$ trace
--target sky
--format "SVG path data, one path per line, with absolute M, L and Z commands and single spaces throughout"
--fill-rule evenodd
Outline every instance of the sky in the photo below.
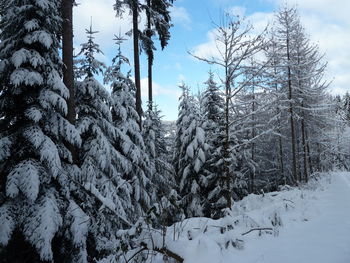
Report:
M 344 94 L 350 90 L 350 0 L 344 0 L 209 0 L 175 0 L 171 12 L 172 21 L 171 38 L 167 47 L 163 51 L 157 44 L 153 72 L 153 90 L 155 102 L 164 115 L 164 120 L 173 120 L 177 119 L 178 100 L 181 93 L 178 84 L 184 82 L 191 87 L 192 92 L 196 94 L 199 90 L 203 90 L 210 66 L 193 58 L 188 52 L 203 55 L 209 54 L 215 47 L 212 31 L 214 27 L 213 22 L 217 22 L 223 12 L 228 12 L 245 17 L 255 26 L 257 30 L 262 29 L 273 20 L 274 12 L 286 2 L 290 5 L 297 5 L 302 22 L 311 40 L 318 44 L 328 63 L 326 75 L 328 79 L 332 81 L 328 92 L 332 94 Z M 104 54 L 98 57 L 109 66 L 116 53 L 116 47 L 113 40 L 115 34 L 124 34 L 131 29 L 131 20 L 127 13 L 121 19 L 116 17 L 112 6 L 115 0 L 78 0 L 79 6 L 74 9 L 74 44 L 77 51 L 81 43 L 86 42 L 85 28 L 89 27 L 92 20 L 93 29 L 100 32 L 96 35 L 96 40 Z M 146 55 L 141 53 L 141 72 L 142 98 L 143 102 L 147 102 L 147 64 Z M 131 39 L 127 39 L 122 46 L 122 51 L 130 59 L 132 71 L 133 56 Z M 141 16 L 139 20 L 141 27 L 145 24 L 145 17 Z

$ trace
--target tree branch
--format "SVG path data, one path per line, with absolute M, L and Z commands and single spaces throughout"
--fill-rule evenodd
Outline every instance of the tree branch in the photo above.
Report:
M 252 228 L 254 229 L 250 229 L 250 230 L 246 232 L 241 234 L 242 236 L 248 234 L 253 231 L 257 231 L 266 230 L 272 231 L 274 229 L 270 228 Z

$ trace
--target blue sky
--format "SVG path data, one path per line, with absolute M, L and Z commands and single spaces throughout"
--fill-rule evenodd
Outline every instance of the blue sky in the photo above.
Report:
M 196 60 L 188 54 L 188 50 L 201 55 L 208 55 L 216 47 L 210 33 L 213 28 L 212 21 L 217 21 L 223 12 L 227 11 L 245 16 L 260 30 L 273 18 L 273 11 L 286 1 L 278 0 L 176 0 L 171 11 L 173 26 L 171 30 L 171 39 L 168 45 L 162 52 L 159 47 L 155 54 L 154 69 L 154 90 L 155 100 L 164 115 L 164 120 L 175 120 L 177 116 L 178 98 L 180 91 L 177 85 L 182 81 L 189 85 L 194 93 L 203 88 L 203 83 L 207 78 L 207 73 L 210 67 L 204 63 Z M 319 43 L 321 52 L 326 52 L 326 57 L 329 62 L 327 75 L 333 82 L 329 92 L 335 94 L 343 94 L 350 89 L 350 77 L 348 73 L 350 69 L 350 21 L 348 13 L 350 6 L 350 0 L 295 0 L 286 2 L 290 4 L 298 4 L 302 21 L 313 42 Z M 99 58 L 108 64 L 115 53 L 115 47 L 113 43 L 113 34 L 118 34 L 119 30 L 123 33 L 127 32 L 131 27 L 131 21 L 127 15 L 121 20 L 115 18 L 112 6 L 114 0 L 80 0 L 80 5 L 74 11 L 74 19 L 75 45 L 77 50 L 81 42 L 85 41 L 84 28 L 88 27 L 92 16 L 94 30 L 100 31 L 96 38 L 105 54 Z M 143 102 L 147 101 L 147 69 L 146 56 L 142 53 L 141 58 L 142 64 L 141 69 Z M 132 63 L 132 40 L 127 40 L 123 46 L 123 50 Z M 140 17 L 140 24 L 144 24 L 144 17 Z

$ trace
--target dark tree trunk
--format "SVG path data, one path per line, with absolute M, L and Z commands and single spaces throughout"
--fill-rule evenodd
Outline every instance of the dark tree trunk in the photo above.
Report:
M 293 97 L 292 94 L 292 82 L 291 77 L 290 58 L 289 35 L 287 31 L 287 58 L 288 64 L 287 68 L 288 72 L 288 92 L 289 90 L 288 99 L 290 100 L 289 109 L 290 116 L 291 134 L 292 157 L 292 172 L 293 178 L 297 183 L 298 177 L 297 168 L 296 147 L 296 139 L 295 128 L 294 119 L 293 106 L 293 102 L 291 101 Z
M 283 178 L 284 182 L 285 185 L 287 181 L 287 179 L 284 172 L 283 152 L 283 146 L 281 132 L 281 123 L 280 114 L 281 112 L 278 106 L 277 105 L 276 110 L 278 117 L 278 126 L 277 130 L 279 135 L 278 141 L 279 147 L 279 154 L 278 152 L 279 158 L 279 163 L 280 173 L 281 178 Z M 276 77 L 277 75 L 277 71 L 276 64 L 277 64 L 275 60 L 273 61 L 274 69 L 274 73 Z M 275 89 L 277 93 L 278 91 L 278 85 L 279 84 L 275 83 Z
M 230 81 L 228 76 L 229 72 L 228 65 L 225 69 L 226 80 L 225 87 L 225 136 L 223 148 L 224 168 L 224 184 L 223 188 L 225 189 L 224 194 L 224 196 L 226 200 L 226 207 L 230 209 L 231 209 L 232 205 L 232 191 L 231 178 L 229 158 L 230 133 L 229 132 L 229 104 L 231 93 Z
M 150 46 L 147 52 L 148 60 L 148 98 L 150 110 L 152 110 L 153 100 L 153 96 L 152 79 L 152 75 L 153 57 L 153 53 L 152 46 Z M 147 16 L 147 36 L 151 41 L 152 36 L 151 23 L 151 15 L 149 11 L 148 9 L 146 14 Z M 147 4 L 148 8 L 151 8 L 151 1 L 149 0 L 147 0 Z
M 139 39 L 138 18 L 138 0 L 134 0 L 132 10 L 133 8 L 132 16 L 133 14 L 133 36 L 134 58 L 134 67 L 135 75 L 136 97 L 136 110 L 139 116 L 139 123 L 140 129 L 142 128 L 142 124 L 141 120 L 142 116 L 141 93 L 140 72 L 139 50 Z
M 308 182 L 309 177 L 308 174 L 308 164 L 307 149 L 306 138 L 305 129 L 305 125 L 304 120 L 303 118 L 301 122 L 302 136 L 303 151 L 304 167 L 304 176 L 305 182 Z M 303 108 L 303 105 L 302 106 Z
M 76 118 L 75 103 L 74 77 L 73 66 L 73 0 L 62 0 L 62 5 L 61 9 L 63 22 L 62 25 L 62 59 L 64 64 L 63 75 L 63 81 L 65 85 L 68 89 L 70 94 L 69 98 L 67 100 L 68 113 L 67 114 L 67 119 L 71 124 L 75 125 Z M 68 149 L 72 152 L 73 162 L 75 162 L 77 158 L 76 150 L 73 145 L 67 144 Z
M 252 139 L 253 141 L 251 151 L 251 156 L 252 160 L 255 164 L 255 144 L 254 139 L 256 135 L 255 126 L 255 88 L 255 83 L 253 83 L 252 92 L 252 100 L 253 98 L 252 107 L 252 113 L 253 111 L 252 118 Z M 255 169 L 251 172 L 250 185 L 250 192 L 253 193 L 254 191 Z
M 313 174 L 313 168 L 311 156 L 310 151 L 310 146 L 308 138 L 308 134 L 307 130 L 305 130 L 306 146 L 307 149 L 308 163 L 310 171 L 310 174 Z

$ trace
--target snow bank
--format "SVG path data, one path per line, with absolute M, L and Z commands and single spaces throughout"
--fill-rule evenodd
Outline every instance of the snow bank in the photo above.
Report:
M 205 218 L 189 218 L 168 228 L 164 239 L 160 234 L 156 234 L 152 237 L 154 245 L 161 248 L 165 242 L 165 247 L 184 258 L 184 263 L 229 263 L 233 262 L 244 263 L 260 263 L 264 262 L 273 263 L 287 262 L 310 263 L 314 262 L 321 263 L 350 263 L 350 173 L 333 173 L 315 178 L 307 185 L 297 188 L 285 188 L 280 191 L 259 195 L 252 194 L 240 201 L 235 203 L 232 211 L 224 218 L 217 220 Z M 153 262 L 164 262 L 162 256 Z

